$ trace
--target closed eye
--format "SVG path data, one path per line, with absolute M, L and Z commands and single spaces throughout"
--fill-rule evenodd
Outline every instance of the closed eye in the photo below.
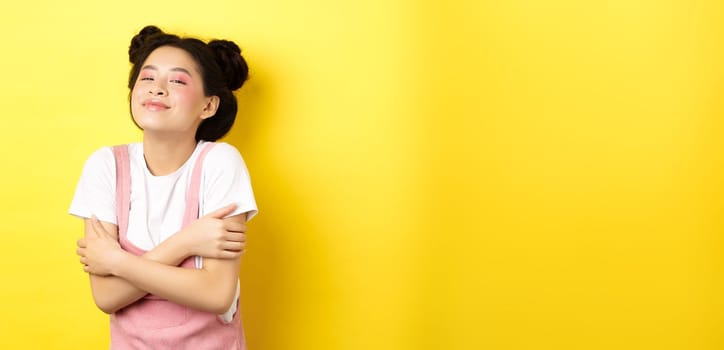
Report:
M 171 79 L 173 80 L 169 80 L 173 83 L 179 84 L 186 85 L 186 82 L 181 80 L 175 79 Z

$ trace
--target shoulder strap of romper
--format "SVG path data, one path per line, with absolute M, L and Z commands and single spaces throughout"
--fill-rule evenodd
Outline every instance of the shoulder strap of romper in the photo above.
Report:
M 188 190 L 186 194 L 186 206 L 183 221 L 183 226 L 184 226 L 199 218 L 199 194 L 202 170 L 204 160 L 207 154 L 216 144 L 215 142 L 206 142 L 195 162 L 194 168 L 191 177 L 191 179 Z
M 131 190 L 130 165 L 127 145 L 118 145 L 113 147 L 113 151 L 116 165 L 116 212 L 119 232 L 119 236 L 124 237 L 128 226 L 128 221 L 130 209 L 130 194 Z M 199 217 L 199 192 L 201 180 L 201 173 L 204 159 L 206 155 L 213 147 L 217 143 L 211 142 L 207 142 L 204 146 L 196 160 L 195 163 L 186 197 L 186 204 L 183 221 L 183 227 Z
M 124 237 L 128 226 L 128 220 L 130 208 L 130 167 L 128 149 L 127 145 L 118 145 L 113 147 L 113 152 L 115 160 L 116 170 L 116 212 L 119 236 Z

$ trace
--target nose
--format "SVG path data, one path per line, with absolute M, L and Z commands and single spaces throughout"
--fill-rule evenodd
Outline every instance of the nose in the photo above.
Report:
M 167 93 L 165 89 L 160 86 L 156 85 L 149 89 L 149 94 L 153 95 L 154 96 L 165 96 Z

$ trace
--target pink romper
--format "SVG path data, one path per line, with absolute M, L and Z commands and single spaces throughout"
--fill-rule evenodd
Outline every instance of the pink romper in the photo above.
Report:
M 112 350 L 140 349 L 207 350 L 245 350 L 245 341 L 238 309 L 230 323 L 225 323 L 215 314 L 197 310 L 177 304 L 153 295 L 148 295 L 111 315 L 110 326 Z M 116 195 L 119 241 L 122 249 L 139 256 L 146 252 L 127 240 L 127 233 L 130 205 L 130 165 L 127 145 L 113 147 L 116 164 Z M 205 143 L 195 163 L 186 197 L 186 205 L 183 222 L 184 227 L 199 217 L 199 192 L 203 160 L 215 143 Z M 195 268 L 194 257 L 189 257 L 180 266 L 186 268 Z

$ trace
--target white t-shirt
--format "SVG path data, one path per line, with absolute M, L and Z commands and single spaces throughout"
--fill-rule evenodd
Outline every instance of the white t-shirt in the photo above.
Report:
M 181 229 L 185 205 L 186 192 L 195 163 L 204 142 L 201 141 L 187 161 L 176 171 L 168 175 L 158 176 L 152 175 L 145 163 L 142 143 L 128 144 L 131 180 L 130 210 L 127 237 L 131 243 L 144 250 L 150 250 Z M 241 156 L 236 148 L 226 143 L 218 143 L 207 153 L 202 169 L 199 196 L 199 217 L 236 202 L 237 208 L 229 216 L 247 212 L 247 222 L 258 212 L 251 185 L 249 173 Z M 100 220 L 116 224 L 116 178 L 115 159 L 111 147 L 104 147 L 93 153 L 86 162 L 69 209 L 70 214 L 83 218 L 90 218 L 94 215 Z M 200 267 L 201 262 L 198 258 L 196 265 Z M 231 308 L 236 309 L 235 302 Z

